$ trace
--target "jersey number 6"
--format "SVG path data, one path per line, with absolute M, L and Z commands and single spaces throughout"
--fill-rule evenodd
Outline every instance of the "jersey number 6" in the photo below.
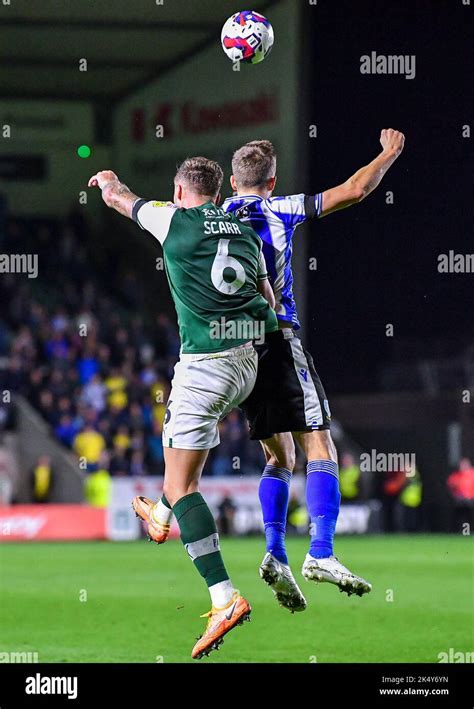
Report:
M 218 291 L 227 295 L 236 293 L 244 284 L 246 280 L 246 276 L 244 268 L 240 262 L 228 254 L 229 239 L 220 239 L 218 243 L 217 253 L 212 265 L 211 274 L 211 279 L 213 284 Z M 226 269 L 231 269 L 234 273 L 227 272 L 226 276 L 230 279 L 225 281 L 224 274 Z

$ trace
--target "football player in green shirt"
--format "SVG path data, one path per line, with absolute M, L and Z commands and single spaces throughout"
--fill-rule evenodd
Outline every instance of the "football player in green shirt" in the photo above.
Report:
M 255 384 L 257 369 L 257 355 L 252 342 L 278 329 L 272 290 L 267 279 L 261 239 L 250 227 L 239 222 L 234 215 L 226 213 L 216 205 L 224 175 L 218 164 L 204 157 L 185 159 L 175 176 L 173 203 L 149 201 L 137 197 L 110 171 L 100 171 L 89 180 L 89 187 L 100 187 L 105 204 L 135 221 L 154 236 L 162 245 L 166 272 L 177 313 L 182 347 L 179 360 L 176 365 L 163 428 L 165 467 L 163 498 L 156 504 L 140 495 L 132 502 L 136 513 L 147 522 L 150 537 L 159 544 L 167 540 L 173 512 L 178 523 L 185 548 L 208 586 L 212 603 L 205 632 L 193 648 L 192 657 L 198 659 L 220 645 L 226 632 L 250 617 L 251 606 L 232 585 L 223 562 L 215 520 L 198 489 L 199 481 L 209 450 L 219 444 L 218 424 L 221 418 L 248 397 Z

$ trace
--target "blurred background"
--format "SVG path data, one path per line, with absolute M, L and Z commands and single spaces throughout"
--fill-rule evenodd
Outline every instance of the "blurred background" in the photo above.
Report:
M 313 355 L 330 400 L 341 467 L 342 508 L 337 531 L 345 534 L 462 531 L 472 522 L 474 490 L 474 296 L 467 256 L 472 253 L 472 76 L 468 65 L 468 7 L 461 2 L 358 2 L 307 3 L 288 0 L 252 3 L 273 22 L 276 39 L 271 56 L 260 65 L 234 68 L 220 49 L 220 26 L 238 8 L 234 0 L 177 0 L 100 3 L 17 0 L 1 7 L 0 158 L 0 541 L 44 539 L 136 539 L 143 533 L 129 506 L 134 494 L 160 495 L 163 471 L 162 425 L 173 367 L 179 352 L 178 332 L 159 247 L 153 238 L 105 207 L 97 190 L 87 190 L 87 178 L 99 169 L 112 169 L 136 193 L 146 198 L 170 199 L 176 165 L 187 156 L 201 154 L 220 161 L 225 171 L 224 197 L 228 195 L 232 151 L 251 139 L 269 138 L 278 150 L 278 193 L 316 193 L 343 181 L 378 153 L 380 129 L 389 126 L 406 134 L 406 150 L 375 193 L 361 205 L 298 229 L 294 244 L 294 269 L 303 340 Z M 221 445 L 210 453 L 202 486 L 224 534 L 253 534 L 262 530 L 257 491 L 264 460 L 258 444 L 248 440 L 246 422 L 237 409 L 221 423 Z M 361 56 L 372 54 L 415 56 L 415 76 L 361 74 Z M 287 524 L 293 534 L 307 534 L 308 524 L 304 503 L 305 461 L 298 457 Z M 450 253 L 463 255 L 464 271 L 439 272 L 439 258 Z

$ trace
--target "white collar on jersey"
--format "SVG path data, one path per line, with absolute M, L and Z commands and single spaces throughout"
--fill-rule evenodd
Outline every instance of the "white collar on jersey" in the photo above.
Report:
M 233 197 L 227 199 L 239 199 L 255 198 L 263 201 L 264 198 L 262 196 L 258 195 L 251 195 L 253 194 L 245 195 L 239 195 L 237 194 Z

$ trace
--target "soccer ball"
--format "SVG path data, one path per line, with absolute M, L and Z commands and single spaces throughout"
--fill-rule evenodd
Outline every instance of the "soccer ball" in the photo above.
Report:
M 234 14 L 224 24 L 221 35 L 222 48 L 232 62 L 242 62 L 256 64 L 262 61 L 270 53 L 274 40 L 274 32 L 271 24 L 264 16 L 254 11 L 242 11 Z

